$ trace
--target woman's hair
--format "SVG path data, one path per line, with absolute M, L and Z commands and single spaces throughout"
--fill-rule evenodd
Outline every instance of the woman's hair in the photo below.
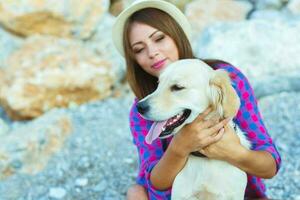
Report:
M 146 8 L 138 11 L 133 14 L 127 21 L 124 28 L 123 39 L 123 45 L 124 49 L 127 68 L 126 76 L 130 86 L 133 91 L 135 95 L 139 100 L 143 98 L 152 92 L 157 88 L 158 82 L 157 84 L 158 79 L 144 71 L 140 65 L 135 61 L 131 46 L 129 40 L 129 34 L 130 28 L 133 22 L 137 22 L 141 23 L 146 24 L 161 31 L 165 34 L 171 37 L 174 41 L 178 49 L 179 59 L 194 58 L 192 50 L 191 45 L 186 35 L 183 30 L 175 20 L 171 16 L 164 12 L 158 9 L 152 8 Z

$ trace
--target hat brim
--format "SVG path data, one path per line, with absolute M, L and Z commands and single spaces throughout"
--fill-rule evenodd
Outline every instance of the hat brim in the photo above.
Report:
M 135 2 L 130 6 L 121 12 L 117 17 L 112 29 L 112 36 L 114 44 L 117 49 L 122 56 L 124 56 L 125 55 L 123 47 L 123 36 L 124 26 L 128 18 L 135 12 L 144 8 L 156 8 L 165 12 L 171 16 L 181 27 L 190 41 L 191 37 L 191 27 L 185 15 L 174 5 L 165 1 L 161 0 L 143 0 L 141 1 L 137 1 Z

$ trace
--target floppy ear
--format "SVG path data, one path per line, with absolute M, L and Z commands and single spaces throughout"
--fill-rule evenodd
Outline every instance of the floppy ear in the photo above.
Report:
M 237 113 L 240 106 L 240 100 L 234 88 L 232 87 L 230 78 L 228 73 L 224 70 L 220 69 L 221 70 L 215 70 L 213 76 L 210 80 L 210 85 L 212 102 L 212 106 L 214 110 L 218 111 L 221 117 L 225 117 L 223 118 L 229 117 L 233 118 Z

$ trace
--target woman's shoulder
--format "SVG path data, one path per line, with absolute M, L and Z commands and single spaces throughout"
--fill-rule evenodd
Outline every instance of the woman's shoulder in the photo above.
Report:
M 214 59 L 205 59 L 201 60 L 203 61 L 214 69 L 223 69 L 231 73 L 232 72 L 240 73 L 240 71 L 237 67 L 230 63 L 222 60 Z
M 215 70 L 222 69 L 228 72 L 230 77 L 233 81 L 237 79 L 244 81 L 248 80 L 247 79 L 243 73 L 241 72 L 239 68 L 228 62 L 222 60 L 212 59 L 205 59 L 201 61 L 203 61 L 210 66 Z

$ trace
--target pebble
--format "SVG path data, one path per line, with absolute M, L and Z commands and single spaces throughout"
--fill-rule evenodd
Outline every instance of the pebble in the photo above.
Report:
M 80 186 L 83 187 L 87 185 L 88 183 L 88 179 L 86 178 L 78 178 L 77 180 L 76 178 L 75 184 L 76 186 Z
M 54 188 L 50 188 L 49 194 L 49 198 L 50 197 L 57 199 L 61 199 L 65 197 L 64 196 L 66 195 L 66 190 L 64 188 L 56 187 Z

